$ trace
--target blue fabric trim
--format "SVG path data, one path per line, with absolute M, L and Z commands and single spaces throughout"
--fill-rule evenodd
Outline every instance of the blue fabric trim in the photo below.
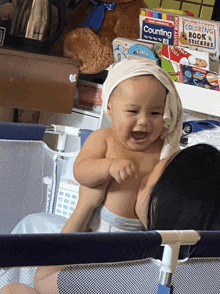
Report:
M 162 239 L 159 233 L 155 231 L 149 232 L 109 233 L 88 233 L 36 234 L 0 234 L 0 267 L 28 266 L 77 264 L 82 263 L 116 262 L 143 259 L 154 256 L 154 249 L 161 246 Z
M 198 230 L 197 232 L 200 234 L 201 238 L 195 245 L 191 245 L 189 248 L 189 251 L 187 257 L 193 258 L 194 257 L 220 257 L 220 245 L 219 247 L 220 241 L 220 236 L 219 231 L 215 230 L 211 231 L 204 231 Z
M 42 140 L 46 129 L 45 125 L 41 124 L 32 124 L 5 122 L 0 122 L 0 139 L 17 140 Z
M 171 294 L 172 292 L 172 286 L 167 286 L 159 284 L 157 292 L 157 294 Z

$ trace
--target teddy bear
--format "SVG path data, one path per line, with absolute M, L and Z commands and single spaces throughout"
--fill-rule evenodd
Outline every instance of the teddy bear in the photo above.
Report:
M 15 8 L 17 4 L 17 0 L 13 0 L 10 2 L 5 3 L 1 5 L 0 6 L 0 19 L 3 21 L 11 20 L 15 12 Z
M 144 1 L 145 0 L 115 0 L 112 2 L 109 0 L 105 0 L 102 2 L 95 0 L 82 0 L 75 8 L 67 11 L 67 24 L 59 40 L 52 45 L 50 53 L 54 55 L 61 55 L 78 60 L 81 62 L 80 72 L 84 74 L 94 74 L 104 70 L 114 62 L 112 42 L 116 37 L 121 37 L 134 39 L 138 39 L 140 34 L 139 23 L 139 18 L 140 8 L 148 7 Z

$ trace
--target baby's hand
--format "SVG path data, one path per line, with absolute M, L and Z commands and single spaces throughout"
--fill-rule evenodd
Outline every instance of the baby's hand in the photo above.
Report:
M 109 169 L 109 173 L 119 184 L 129 177 L 138 177 L 138 170 L 136 165 L 131 160 L 127 159 L 121 159 L 119 160 L 115 160 Z

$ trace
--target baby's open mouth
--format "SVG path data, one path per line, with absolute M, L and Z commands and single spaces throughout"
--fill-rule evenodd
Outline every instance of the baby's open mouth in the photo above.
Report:
M 132 133 L 132 137 L 136 140 L 141 140 L 146 138 L 147 134 L 146 132 L 137 131 L 133 131 Z

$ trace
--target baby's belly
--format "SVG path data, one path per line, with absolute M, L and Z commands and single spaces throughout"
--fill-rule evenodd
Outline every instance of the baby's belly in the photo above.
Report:
M 104 203 L 104 205 L 108 210 L 117 215 L 118 215 L 129 218 L 138 218 L 135 212 L 135 206 L 138 192 L 140 185 L 141 179 L 129 179 L 124 182 L 125 183 L 119 184 L 114 180 L 113 180 L 109 186 L 106 199 Z

